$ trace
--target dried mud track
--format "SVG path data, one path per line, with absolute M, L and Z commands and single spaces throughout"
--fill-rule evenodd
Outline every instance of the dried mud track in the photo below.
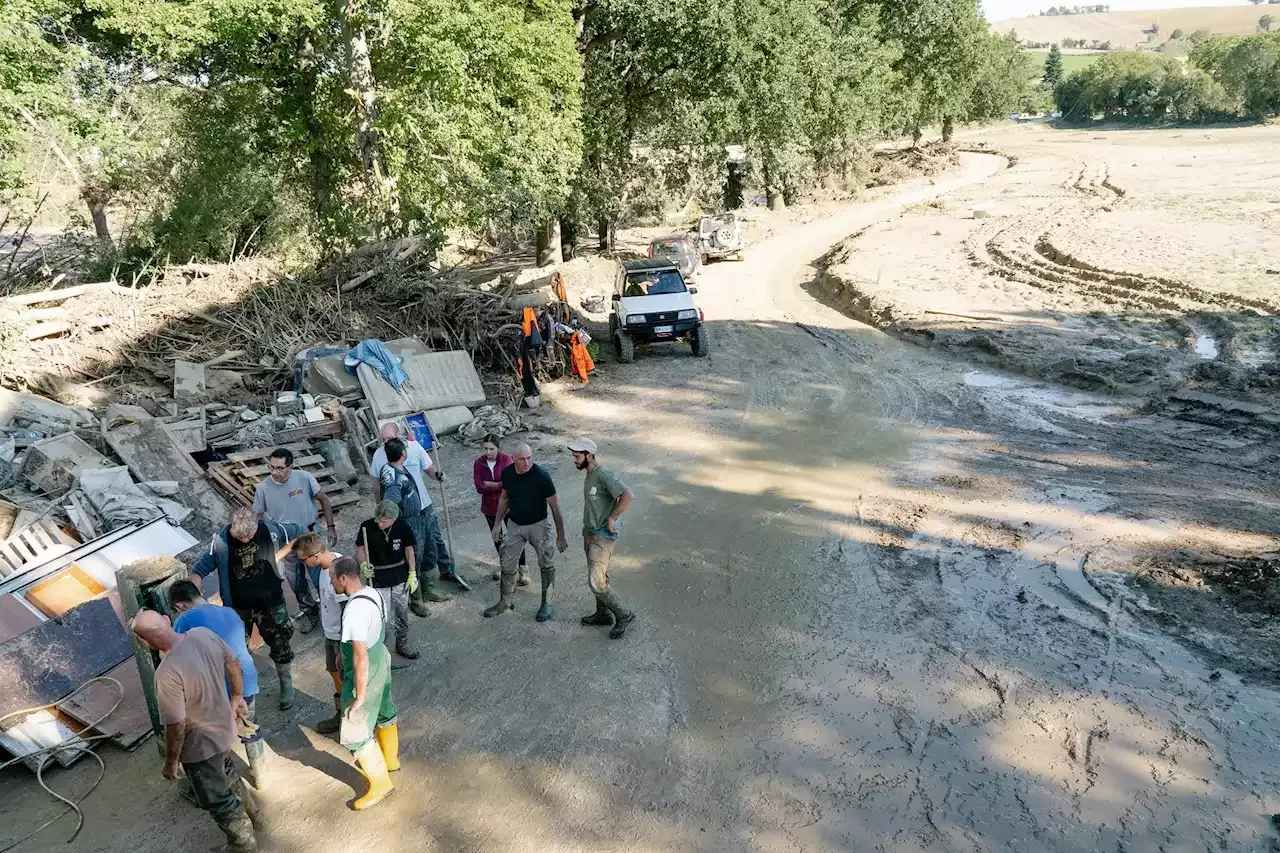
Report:
M 665 801 L 687 823 L 720 824 L 689 842 L 706 850 L 1197 850 L 1255 850 L 1268 841 L 1277 725 L 1273 693 L 1215 674 L 1174 641 L 1141 627 L 1119 594 L 1096 586 L 1079 570 L 1094 540 L 1078 504 L 1033 505 L 1029 494 L 1096 494 L 1100 480 L 1049 459 L 1106 447 L 1110 430 L 1065 414 L 1044 412 L 1060 435 L 1025 431 L 1023 413 L 987 406 L 958 380 L 956 366 L 881 335 L 816 302 L 805 292 L 814 261 L 844 235 L 909 205 L 990 174 L 999 164 L 971 154 L 960 174 L 777 237 L 751 250 L 744 265 L 712 265 L 703 278 L 702 299 L 717 334 L 709 364 L 660 352 L 613 371 L 596 404 L 641 393 L 649 406 L 646 430 L 629 430 L 621 454 L 630 465 L 653 469 L 640 485 L 653 491 L 632 545 L 643 563 L 669 566 L 644 593 L 650 610 L 668 627 L 668 647 L 686 704 L 686 730 L 672 739 L 681 769 Z M 1192 493 L 1210 480 L 1146 484 L 1149 492 Z M 1151 476 L 1135 469 L 1101 487 L 1141 487 Z
M 1055 246 L 1049 229 L 1067 229 L 1079 226 L 1100 210 L 1109 210 L 1124 199 L 1126 190 L 1112 182 L 1107 164 L 1089 161 L 1079 166 L 1061 185 L 1072 193 L 1068 199 L 1005 223 L 996 220 L 988 227 L 976 229 L 966 240 L 966 250 L 975 267 L 994 275 L 1051 292 L 1067 291 L 1095 298 L 1104 304 L 1134 309 L 1179 312 L 1225 309 L 1268 315 L 1280 314 L 1280 303 L 1206 291 L 1175 279 L 1116 270 L 1090 264 Z

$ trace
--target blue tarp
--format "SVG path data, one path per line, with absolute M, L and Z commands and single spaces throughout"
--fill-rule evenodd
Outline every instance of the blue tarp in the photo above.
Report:
M 344 362 L 348 371 L 354 375 L 359 364 L 364 363 L 375 369 L 398 392 L 409 378 L 401 366 L 401 360 L 390 352 L 381 340 L 369 339 L 362 341 L 348 352 Z

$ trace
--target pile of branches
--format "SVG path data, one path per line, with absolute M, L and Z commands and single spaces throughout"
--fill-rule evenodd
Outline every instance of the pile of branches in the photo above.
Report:
M 130 287 L 113 282 L 94 283 L 0 298 L 0 385 L 50 394 L 62 385 L 93 383 L 104 389 L 134 383 L 167 385 L 172 379 L 172 362 L 178 359 L 243 372 L 247 386 L 262 390 L 287 386 L 295 354 L 316 343 L 353 342 L 367 338 L 419 337 L 436 348 L 468 351 L 479 366 L 514 374 L 514 355 L 520 332 L 518 311 L 506 303 L 514 284 L 486 293 L 458 270 L 440 271 L 418 257 L 410 258 L 391 250 L 348 259 L 343 266 L 304 276 L 284 276 L 254 258 L 221 265 L 192 264 L 165 268 L 145 283 Z M 353 276 L 352 266 L 368 266 Z
M 876 151 L 873 155 L 870 173 L 872 186 L 890 185 L 914 178 L 931 176 L 947 170 L 959 163 L 959 147 L 953 142 L 935 142 L 920 146 Z

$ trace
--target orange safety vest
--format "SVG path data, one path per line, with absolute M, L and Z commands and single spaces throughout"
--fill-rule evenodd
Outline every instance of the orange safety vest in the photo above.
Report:
M 588 374 L 595 369 L 595 365 L 586 346 L 582 342 L 580 334 L 576 332 L 571 336 L 571 365 L 573 373 L 583 384 L 587 384 L 589 380 Z

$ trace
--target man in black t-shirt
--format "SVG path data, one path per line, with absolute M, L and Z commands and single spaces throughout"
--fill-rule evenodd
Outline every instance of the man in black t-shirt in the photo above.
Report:
M 387 618 L 386 637 L 394 633 L 396 653 L 409 660 L 419 658 L 419 652 L 408 643 L 409 579 L 415 572 L 415 565 L 417 540 L 411 527 L 400 515 L 400 506 L 392 500 L 383 500 L 376 506 L 375 517 L 362 523 L 356 536 L 356 560 L 363 565 L 367 560 L 372 570 L 371 578 L 366 580 L 383 600 L 383 611 Z
M 483 612 L 486 617 L 497 616 L 513 609 L 518 560 L 526 544 L 532 546 L 538 558 L 542 587 L 542 601 L 535 619 L 540 622 L 552 618 L 553 614 L 550 598 L 555 578 L 555 552 L 567 550 L 568 544 L 554 484 L 548 473 L 532 461 L 532 451 L 527 443 L 519 443 L 513 450 L 514 463 L 503 470 L 501 476 L 502 488 L 492 532 L 495 541 L 501 541 L 500 601 Z M 553 519 L 557 538 L 553 546 L 551 528 Z M 506 522 L 505 539 L 502 531 L 504 518 Z

